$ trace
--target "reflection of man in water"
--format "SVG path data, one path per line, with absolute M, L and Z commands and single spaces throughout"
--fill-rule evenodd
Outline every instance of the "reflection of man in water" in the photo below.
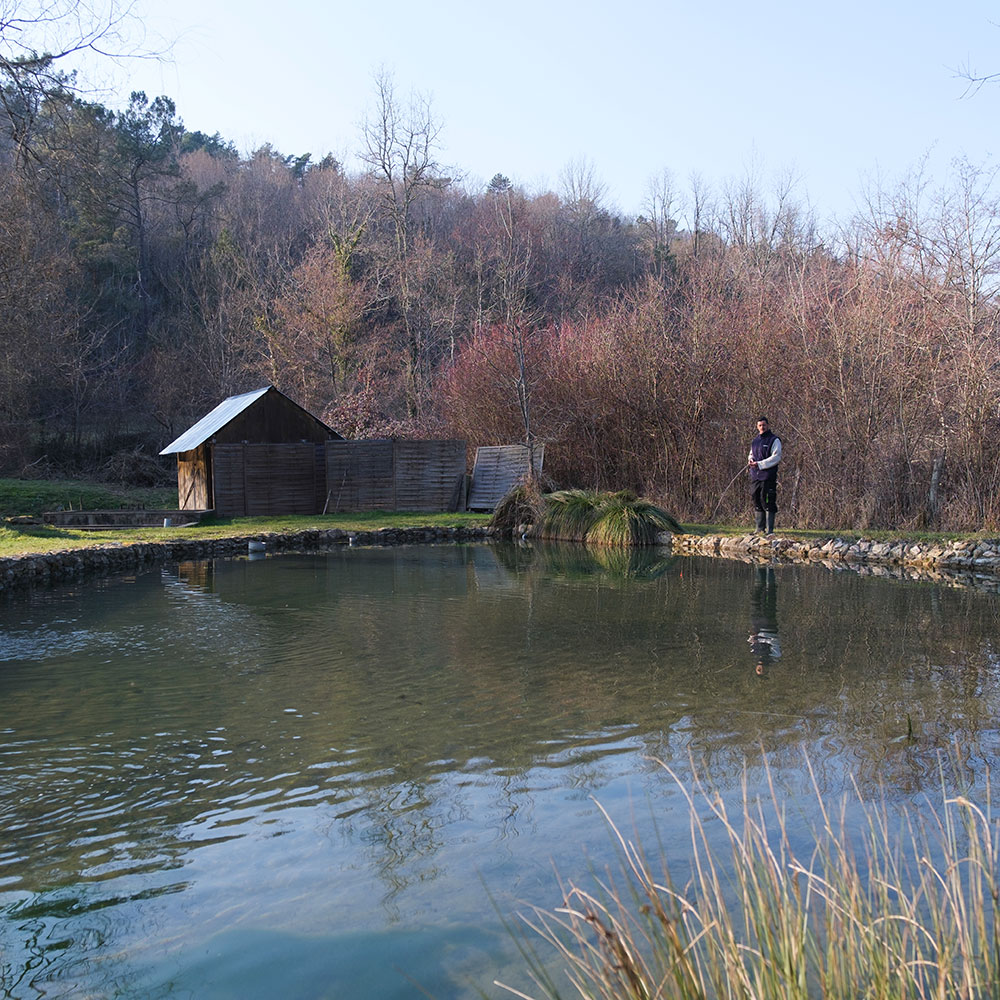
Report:
M 776 585 L 773 567 L 757 567 L 751 602 L 751 630 L 748 640 L 755 663 L 755 670 L 758 675 L 763 676 L 771 662 L 780 658 L 781 654 L 776 611 Z

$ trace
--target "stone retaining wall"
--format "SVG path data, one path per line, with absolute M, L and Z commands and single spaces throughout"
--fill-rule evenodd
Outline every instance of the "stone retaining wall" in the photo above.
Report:
M 380 529 L 374 531 L 310 530 L 284 534 L 270 533 L 226 539 L 180 539 L 161 542 L 109 543 L 92 547 L 63 550 L 0 559 L 0 592 L 8 592 L 23 587 L 70 581 L 85 576 L 129 572 L 155 563 L 247 554 L 251 542 L 263 543 L 264 551 L 302 551 L 327 549 L 343 545 L 390 545 L 471 541 L 480 541 L 492 536 L 491 528 L 473 526 L 445 528 Z
M 677 554 L 718 556 L 757 562 L 808 562 L 875 575 L 895 576 L 984 587 L 1000 592 L 1000 539 L 974 540 L 935 543 L 879 542 L 870 539 L 848 540 L 833 538 L 817 541 L 755 535 L 733 536 L 662 534 L 657 541 Z M 0 559 L 0 593 L 22 587 L 68 581 L 88 575 L 128 572 L 154 563 L 246 554 L 251 541 L 262 543 L 266 552 L 323 550 L 343 545 L 396 545 L 488 540 L 495 535 L 491 527 L 381 529 L 373 531 L 309 530 L 285 534 L 269 533 L 225 539 L 182 539 L 160 542 L 117 543 Z
M 758 535 L 726 536 L 676 534 L 663 533 L 658 541 L 676 553 L 720 556 L 758 562 L 807 562 L 821 564 L 833 569 L 851 569 L 865 574 L 964 584 L 973 583 L 1000 591 L 1000 539 L 960 540 L 949 542 L 919 543 L 900 541 L 881 542 L 870 539 L 847 540 L 834 537 L 820 541 Z

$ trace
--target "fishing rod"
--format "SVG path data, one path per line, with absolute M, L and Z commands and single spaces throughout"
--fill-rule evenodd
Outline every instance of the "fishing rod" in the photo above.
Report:
M 721 493 L 717 504 L 709 520 L 713 523 L 723 500 L 726 494 L 739 477 L 745 473 L 750 466 L 744 464 L 737 472 L 729 482 Z

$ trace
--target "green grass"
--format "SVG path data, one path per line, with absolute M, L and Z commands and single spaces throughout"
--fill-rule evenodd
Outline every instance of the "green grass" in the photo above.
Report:
M 425 527 L 477 526 L 488 523 L 488 515 L 465 513 L 375 512 L 350 514 L 301 516 L 226 518 L 210 519 L 198 525 L 188 527 L 120 529 L 99 531 L 36 525 L 24 526 L 6 524 L 0 528 L 0 557 L 6 557 L 115 543 L 160 542 L 188 539 L 200 540 L 251 537 L 266 533 L 290 533 L 311 530 L 339 529 L 353 531 L 368 531 Z
M 36 516 L 48 511 L 71 509 L 97 510 L 130 507 L 154 509 L 177 507 L 177 487 L 168 488 L 121 489 L 105 484 L 79 480 L 28 480 L 0 478 L 0 518 L 23 515 Z
M 811 837 L 792 839 L 786 819 L 787 806 L 773 792 L 763 800 L 751 800 L 745 785 L 741 808 L 732 814 L 715 788 L 696 775 L 688 786 L 664 765 L 682 791 L 690 818 L 690 877 L 681 887 L 672 876 L 666 854 L 651 864 L 641 846 L 612 826 L 620 863 L 582 883 L 566 883 L 561 904 L 554 909 L 535 908 L 524 917 L 528 932 L 518 937 L 535 993 L 498 984 L 523 1000 L 583 997 L 593 1000 L 703 1000 L 717 997 L 744 1000 L 858 1000 L 995 1000 L 1000 994 L 1000 888 L 997 825 L 988 781 L 980 800 L 949 792 L 943 770 L 939 798 L 917 813 L 912 809 L 897 813 L 883 797 L 871 801 L 854 791 L 860 823 L 849 824 L 847 805 L 834 811 L 814 781 L 813 809 L 817 818 Z M 553 974 L 552 956 L 571 984 L 564 988 Z
M 179 539 L 214 539 L 251 536 L 263 533 L 289 533 L 313 529 L 368 530 L 482 525 L 488 523 L 489 515 L 466 513 L 410 513 L 376 511 L 351 514 L 241 518 L 211 518 L 193 527 L 119 529 L 99 531 L 41 525 L 18 525 L 0 520 L 0 557 L 39 553 L 112 543 L 159 542 Z M 66 509 L 98 510 L 127 508 L 176 509 L 177 493 L 175 488 L 155 489 L 117 489 L 108 485 L 80 480 L 59 481 L 0 479 L 0 519 L 24 515 L 37 517 L 45 512 Z
M 583 541 L 597 518 L 603 495 L 596 491 L 583 489 L 568 489 L 546 494 L 542 498 L 544 506 L 538 534 L 543 538 L 567 541 Z
M 630 493 L 622 492 L 608 495 L 601 504 L 597 518 L 587 534 L 587 541 L 598 545 L 618 547 L 654 545 L 659 533 L 666 531 L 677 532 L 681 526 L 668 512 L 649 501 L 641 499 Z

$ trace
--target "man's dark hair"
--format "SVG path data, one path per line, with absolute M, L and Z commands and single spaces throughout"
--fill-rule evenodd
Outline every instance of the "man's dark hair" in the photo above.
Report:
M 757 418 L 757 422 L 762 422 L 769 425 L 769 422 L 766 416 L 760 416 Z

